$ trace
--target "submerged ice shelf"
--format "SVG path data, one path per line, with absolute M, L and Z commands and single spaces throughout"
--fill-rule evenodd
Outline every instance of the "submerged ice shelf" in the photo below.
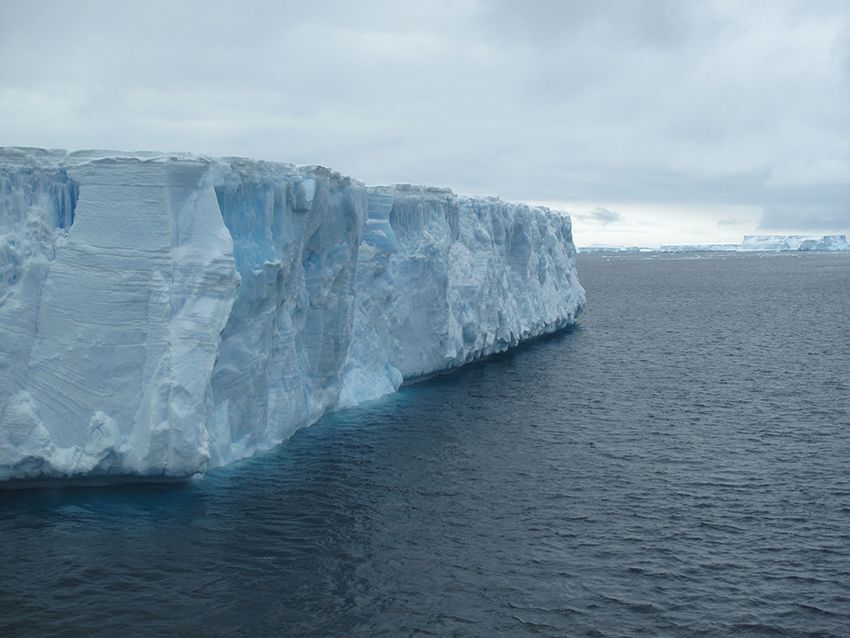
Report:
M 327 412 L 396 391 L 404 379 L 448 369 L 574 323 L 586 300 L 576 273 L 570 218 L 543 208 L 455 195 L 449 190 L 410 186 L 370 187 L 322 167 L 302 167 L 258 161 L 149 153 L 77 152 L 0 148 L 0 450 L 0 480 L 80 476 L 186 476 L 271 448 Z

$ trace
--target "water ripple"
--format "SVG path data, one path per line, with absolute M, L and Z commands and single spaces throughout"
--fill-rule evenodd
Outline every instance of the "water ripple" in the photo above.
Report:
M 192 484 L 0 493 L 0 636 L 115 636 L 133 632 L 148 636 L 448 636 L 850 636 L 850 338 L 850 258 L 845 255 L 742 255 L 713 259 L 623 257 L 583 256 L 579 267 L 592 304 L 580 327 L 460 371 L 406 388 L 397 396 L 324 420 L 269 454 L 219 470 Z

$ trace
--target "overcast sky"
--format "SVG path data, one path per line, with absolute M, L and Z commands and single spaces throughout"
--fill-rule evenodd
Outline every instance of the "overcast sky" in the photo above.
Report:
M 462 193 L 496 194 L 508 200 L 546 202 L 573 213 L 577 243 L 642 244 L 738 241 L 743 233 L 850 232 L 850 1 L 740 2 L 497 0 L 420 1 L 188 2 L 51 2 L 0 0 L 0 145 L 175 150 L 327 165 L 369 183 L 413 182 L 449 186 Z

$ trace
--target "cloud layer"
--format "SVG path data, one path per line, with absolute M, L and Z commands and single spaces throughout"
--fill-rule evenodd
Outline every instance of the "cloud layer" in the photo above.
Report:
M 649 0 L 641 2 L 488 1 L 378 2 L 48 2 L 4 0 L 0 32 L 0 144 L 187 150 L 329 165 L 371 183 L 406 181 L 450 186 L 461 192 L 494 193 L 510 199 L 576 203 L 585 215 L 600 206 L 619 213 L 621 219 L 587 218 L 585 228 L 610 234 L 628 220 L 645 221 L 660 240 L 676 240 L 688 232 L 708 241 L 750 228 L 781 231 L 850 231 L 850 43 L 850 6 L 845 2 L 692 2 Z M 742 225 L 723 224 L 737 206 L 748 211 Z

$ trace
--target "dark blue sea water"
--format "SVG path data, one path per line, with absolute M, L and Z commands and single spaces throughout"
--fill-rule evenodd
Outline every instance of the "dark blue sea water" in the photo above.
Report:
M 591 304 L 579 327 L 416 386 L 364 408 L 330 416 L 269 454 L 214 472 L 194 483 L 180 486 L 61 489 L 0 493 L 0 636 L 531 636 L 850 636 L 850 255 L 741 255 L 704 256 L 582 255 L 578 267 Z

